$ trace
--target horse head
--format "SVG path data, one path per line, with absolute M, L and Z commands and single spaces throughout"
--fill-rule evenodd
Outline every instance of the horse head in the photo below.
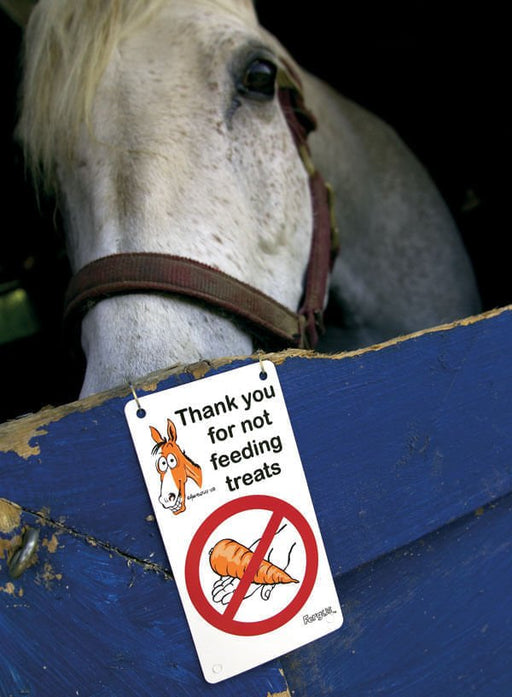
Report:
M 22 108 L 19 129 L 28 164 L 57 195 L 63 215 L 72 270 L 81 281 L 73 298 L 86 299 L 81 338 L 88 365 L 81 396 L 118 385 L 173 364 L 253 352 L 253 334 L 226 312 L 252 320 L 255 314 L 237 309 L 261 303 L 277 314 L 279 322 L 263 320 L 263 329 L 292 322 L 283 334 L 302 337 L 303 325 L 294 322 L 306 318 L 314 340 L 326 296 L 323 278 L 328 276 L 329 249 L 316 243 L 318 222 L 330 216 L 315 203 L 326 196 L 311 160 L 333 184 L 343 248 L 331 272 L 330 301 L 340 312 L 322 349 L 338 351 L 366 346 L 478 312 L 481 305 L 471 265 L 452 218 L 427 173 L 389 126 L 298 68 L 280 44 L 259 25 L 251 0 L 82 0 L 39 0 L 27 26 Z M 139 270 L 127 281 L 117 264 L 113 272 L 108 261 L 115 256 L 128 265 L 143 258 L 153 270 L 168 255 L 173 256 L 172 279 L 166 279 L 167 267 L 160 268 L 158 282 L 141 282 Z M 313 122 L 302 100 L 302 92 L 321 120 L 311 140 L 311 159 L 304 138 Z M 88 287 L 91 277 L 105 277 L 98 303 Z M 211 289 L 222 276 L 223 301 L 214 309 Z M 181 291 L 194 275 L 193 294 Z M 313 258 L 326 272 L 311 273 Z
M 174 423 L 168 418 L 167 427 L 167 438 L 163 438 L 155 427 L 150 426 L 151 435 L 155 443 L 152 453 L 159 456 L 156 461 L 156 468 L 160 476 L 160 491 L 159 502 L 165 508 L 169 509 L 175 514 L 181 513 L 186 509 L 185 496 L 185 489 L 187 478 L 192 479 L 200 489 L 202 485 L 202 473 L 201 468 L 188 458 L 178 445 L 176 439 L 176 429 Z
M 301 298 L 312 233 L 312 214 L 308 176 L 275 93 L 284 49 L 259 26 L 251 1 L 245 0 L 153 0 L 147 3 L 115 2 L 51 2 L 41 0 L 33 11 L 27 30 L 27 44 L 30 48 L 25 77 L 25 106 L 19 127 L 30 158 L 40 161 L 59 193 L 72 269 L 76 272 L 90 262 L 112 254 L 146 252 L 171 254 L 206 264 L 244 282 L 295 311 Z M 141 292 L 103 300 L 88 311 L 82 322 L 82 344 L 88 361 L 82 396 L 108 388 L 165 366 L 226 355 L 252 353 L 253 343 L 246 330 L 222 314 L 188 299 Z M 60 55 L 52 65 L 44 57 Z M 43 132 L 34 124 L 45 124 Z

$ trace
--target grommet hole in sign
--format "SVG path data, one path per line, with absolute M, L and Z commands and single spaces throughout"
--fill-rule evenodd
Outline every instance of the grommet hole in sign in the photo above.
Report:
M 125 413 L 144 478 L 206 681 L 218 682 L 288 652 L 341 627 L 342 614 L 275 365 L 261 356 L 254 363 L 166 390 L 138 397 L 132 389 L 133 399 L 126 404 Z

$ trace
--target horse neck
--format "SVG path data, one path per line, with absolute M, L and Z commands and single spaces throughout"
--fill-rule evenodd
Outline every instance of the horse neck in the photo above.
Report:
M 162 369 L 230 355 L 248 355 L 253 349 L 251 338 L 228 319 L 205 309 L 189 301 L 175 298 L 171 300 L 152 294 L 133 294 L 104 300 L 89 311 L 82 321 L 82 343 L 87 362 L 87 366 L 80 398 L 123 384 L 128 384 L 137 378 Z

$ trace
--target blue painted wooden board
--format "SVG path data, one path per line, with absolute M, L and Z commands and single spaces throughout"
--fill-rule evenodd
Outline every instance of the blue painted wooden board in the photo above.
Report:
M 333 358 L 280 354 L 275 359 L 346 619 L 344 627 L 333 635 L 237 678 L 212 686 L 203 680 L 155 524 L 123 415 L 128 390 L 45 412 L 0 426 L 0 496 L 23 507 L 18 524 L 39 524 L 48 543 L 40 548 L 38 563 L 13 583 L 6 574 L 5 548 L 16 529 L 0 530 L 0 696 L 22 694 L 139 695 L 150 694 L 297 695 L 466 695 L 474 690 L 485 695 L 506 695 L 512 674 L 506 655 L 512 640 L 511 580 L 512 404 L 512 310 L 508 309 L 351 356 Z M 149 380 L 147 390 L 162 389 L 237 366 L 246 360 L 211 367 L 207 365 Z
M 512 496 L 508 496 L 380 559 L 337 577 L 337 588 L 343 603 L 346 625 L 341 631 L 296 651 L 281 660 L 289 683 L 297 697 L 313 695 L 415 697 L 448 697 L 472 694 L 488 697 L 508 697 L 511 693 L 511 666 L 512 612 L 510 608 L 512 593 Z
M 164 573 L 148 569 L 143 565 L 93 542 L 43 524 L 40 535 L 47 545 L 42 547 L 37 564 L 10 589 L 4 572 L 0 627 L 1 654 L 0 661 L 0 697 L 23 695 L 66 697 L 70 695 L 136 697 L 159 694 L 176 696 L 241 694 L 265 696 L 264 686 L 272 686 L 272 692 L 286 691 L 286 684 L 276 661 L 254 670 L 250 674 L 231 679 L 228 692 L 221 685 L 211 686 L 204 682 L 189 632 L 183 615 L 174 582 Z M 29 515 L 23 515 L 25 524 L 39 524 Z

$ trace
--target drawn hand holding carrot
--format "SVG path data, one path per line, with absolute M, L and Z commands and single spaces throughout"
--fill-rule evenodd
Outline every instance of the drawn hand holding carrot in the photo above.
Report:
M 210 565 L 213 571 L 219 575 L 212 588 L 212 598 L 214 602 L 227 605 L 231 599 L 252 558 L 259 539 L 254 542 L 249 548 L 233 539 L 223 539 L 216 543 L 210 552 Z M 292 577 L 285 570 L 291 562 L 291 555 L 295 542 L 288 548 L 286 565 L 283 569 L 272 563 L 271 559 L 274 552 L 273 546 L 269 551 L 267 559 L 263 559 L 245 596 L 244 600 L 250 597 L 259 590 L 262 600 L 268 600 L 276 585 L 300 582 Z M 276 536 L 288 527 L 285 523 L 278 532 Z

